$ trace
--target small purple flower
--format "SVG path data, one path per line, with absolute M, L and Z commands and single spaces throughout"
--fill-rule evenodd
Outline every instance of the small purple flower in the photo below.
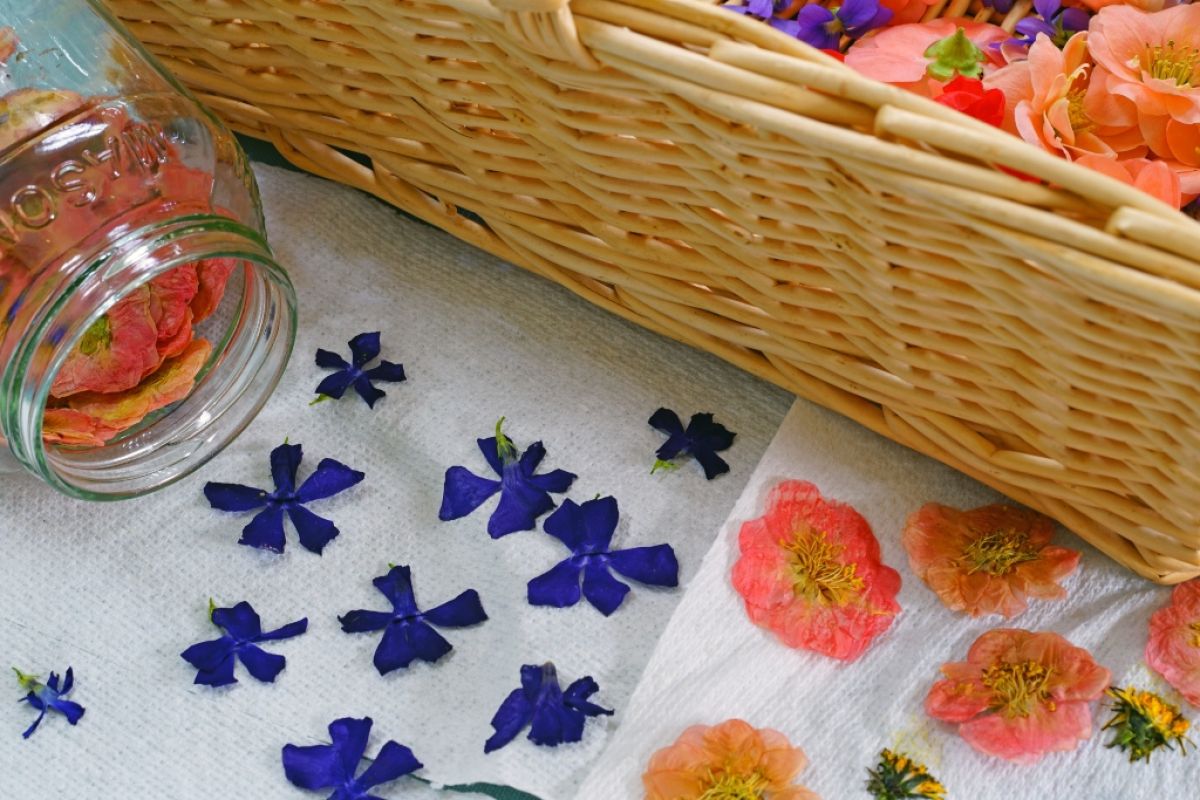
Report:
M 1039 34 L 1044 34 L 1050 38 L 1057 47 L 1062 48 L 1074 34 L 1089 29 L 1090 15 L 1086 10 L 1079 8 L 1062 8 L 1061 0 L 1035 0 L 1034 7 L 1038 16 L 1029 16 L 1017 23 L 1015 30 L 1020 35 L 1004 43 L 1014 46 L 1028 48 L 1035 42 Z
M 722 425 L 714 422 L 713 413 L 702 413 L 693 415 L 685 429 L 678 415 L 672 410 L 660 407 L 647 423 L 669 437 L 656 453 L 657 460 L 651 472 L 661 469 L 674 469 L 676 459 L 690 455 L 696 458 L 703 468 L 707 479 L 711 480 L 729 471 L 729 466 L 717 453 L 731 447 L 736 434 L 729 431 Z
M 612 496 L 577 504 L 568 499 L 545 521 L 544 530 L 565 544 L 574 554 L 544 574 L 528 582 L 528 600 L 533 605 L 567 607 L 575 605 L 582 595 L 605 616 L 611 615 L 622 603 L 630 587 L 613 577 L 610 570 L 642 583 L 655 586 L 674 587 L 678 585 L 678 564 L 673 549 L 667 544 L 618 550 L 611 549 L 611 541 L 618 522 L 618 503 Z
M 380 354 L 380 332 L 360 333 L 348 342 L 352 357 L 352 363 L 348 363 L 338 354 L 319 348 L 316 353 L 316 364 L 321 367 L 338 369 L 322 380 L 315 390 L 319 396 L 313 403 L 329 398 L 340 399 L 351 385 L 371 409 L 377 400 L 385 396 L 385 392 L 375 387 L 373 381 L 403 382 L 406 378 L 403 366 L 383 359 L 375 368 L 364 370 L 364 366 Z
M 762 20 L 769 20 L 779 8 L 777 3 L 772 0 L 748 0 L 744 5 L 727 5 L 723 7 L 732 12 L 755 17 Z
M 392 612 L 364 610 L 351 611 L 338 618 L 344 632 L 351 633 L 384 630 L 383 636 L 375 652 L 373 662 L 380 675 L 408 666 L 417 658 L 432 664 L 452 650 L 452 645 L 435 630 L 433 626 L 455 628 L 478 624 L 488 619 L 475 589 L 466 590 L 452 600 L 422 613 L 416 603 L 409 566 L 392 566 L 388 574 L 374 579 L 373 584 L 392 604 Z
M 510 693 L 493 717 L 491 724 L 495 732 L 486 742 L 483 752 L 490 753 L 509 744 L 526 725 L 530 726 L 529 739 L 541 747 L 581 741 L 586 717 L 612 715 L 613 711 L 591 703 L 587 699 L 600 689 L 590 676 L 574 681 L 564 692 L 560 687 L 554 665 L 548 662 L 542 666 L 526 665 L 521 667 L 521 688 Z
M 838 50 L 843 36 L 857 39 L 874 29 L 882 27 L 891 21 L 893 14 L 891 10 L 881 6 L 878 0 L 848 0 L 841 6 L 830 9 L 814 4 L 803 6 L 792 25 L 782 29 L 815 48 L 829 50 Z
M 286 665 L 286 659 L 282 656 L 264 651 L 257 644 L 282 640 L 301 635 L 307 631 L 308 621 L 304 618 L 263 634 L 259 616 L 248 602 L 242 601 L 229 608 L 216 608 L 210 599 L 209 617 L 211 622 L 226 634 L 217 639 L 194 644 L 181 653 L 181 657 L 198 670 L 193 683 L 215 687 L 237 683 L 234 675 L 235 661 L 239 659 L 253 677 L 262 682 L 273 682 Z
M 1007 14 L 1015 4 L 1015 0 L 982 0 L 983 5 L 996 11 L 1002 14 Z
M 239 544 L 280 552 L 284 552 L 285 542 L 283 516 L 285 511 L 297 530 L 301 546 L 319 555 L 324 548 L 339 532 L 334 523 L 306 509 L 305 504 L 333 496 L 363 481 L 364 474 L 332 459 L 323 459 L 312 474 L 296 489 L 296 476 L 302 457 L 302 446 L 285 443 L 271 451 L 270 460 L 275 491 L 269 492 L 245 485 L 208 482 L 203 491 L 212 507 L 222 511 L 239 512 L 262 509 L 244 528 Z
M 497 423 L 494 437 L 476 440 L 480 450 L 499 480 L 480 477 L 460 465 L 452 467 L 445 473 L 443 498 L 439 514 L 441 521 L 448 521 L 467 516 L 498 492 L 500 500 L 488 523 L 488 533 L 494 539 L 518 531 L 535 529 L 536 519 L 556 506 L 549 494 L 566 492 L 576 476 L 561 469 L 540 475 L 534 473 L 547 452 L 541 442 L 534 442 L 518 459 L 518 451 L 511 439 L 502 432 L 503 418 Z
M 23 732 L 22 737 L 27 739 L 33 734 L 48 712 L 52 710 L 62 714 L 71 726 L 75 726 L 85 713 L 85 709 L 78 703 L 65 699 L 72 689 L 74 681 L 72 668 L 68 667 L 60 687 L 58 673 L 51 672 L 45 685 L 36 676 L 26 674 L 13 667 L 21 688 L 26 694 L 21 700 L 39 712 L 38 716 L 28 728 Z
M 334 789 L 328 800 L 380 800 L 369 793 L 372 788 L 394 781 L 423 767 L 409 748 L 390 740 L 384 744 L 367 769 L 359 777 L 354 776 L 364 755 L 373 721 L 370 717 L 360 719 L 338 718 L 327 727 L 333 744 L 308 746 L 285 745 L 282 750 L 282 761 L 287 779 L 296 786 L 307 790 Z

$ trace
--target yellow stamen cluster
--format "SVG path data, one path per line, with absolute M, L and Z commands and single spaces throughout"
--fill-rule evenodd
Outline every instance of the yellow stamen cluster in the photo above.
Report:
M 1067 94 L 1068 108 L 1068 118 L 1072 129 L 1077 133 L 1086 133 L 1096 126 L 1084 110 L 1084 102 L 1086 95 L 1086 85 L 1079 88 L 1074 88 Z
M 1193 47 L 1177 45 L 1174 40 L 1170 40 L 1166 45 L 1148 46 L 1142 55 L 1140 67 L 1155 79 L 1174 81 L 1178 86 L 1191 86 L 1195 83 L 1197 68 L 1200 64 L 1200 51 Z
M 708 773 L 708 787 L 696 800 L 764 800 L 767 796 L 768 780 L 757 771 L 747 776 L 723 772 L 717 773 Z
M 998 576 L 1010 573 L 1018 564 L 1035 560 L 1039 557 L 1036 549 L 1032 546 L 1027 531 L 1012 529 L 1000 529 L 983 534 L 972 541 L 964 551 L 964 555 L 970 566 L 969 573 L 983 572 Z
M 1046 703 L 1052 712 L 1055 706 L 1051 700 L 1048 685 L 1051 675 L 1050 670 L 1039 662 L 1030 660 L 1018 663 L 1001 663 L 988 668 L 983 673 L 982 682 L 992 693 L 990 708 L 1010 718 L 1030 716 L 1036 705 Z
M 1189 628 L 1192 632 L 1191 643 L 1194 647 L 1200 648 L 1200 620 L 1190 623 Z
M 867 791 L 878 800 L 902 800 L 906 798 L 919 798 L 923 800 L 945 800 L 946 788 L 930 774 L 927 766 L 902 754 L 896 753 L 888 749 L 881 751 L 879 765 L 873 770 L 868 770 L 870 778 L 867 784 Z
M 784 547 L 790 554 L 792 575 L 795 594 L 824 605 L 842 606 L 862 591 L 865 582 L 856 574 L 857 570 L 855 563 L 843 563 L 839 558 L 843 550 L 842 546 L 830 542 L 827 535 L 823 532 L 805 527 L 794 534 Z
M 1182 716 L 1178 707 L 1167 702 L 1157 694 L 1130 687 L 1123 689 L 1112 687 L 1106 693 L 1116 701 L 1113 707 L 1114 717 L 1105 724 L 1104 729 L 1113 729 L 1117 737 L 1107 745 L 1129 751 L 1131 761 L 1143 759 L 1148 761 L 1151 754 L 1162 746 L 1172 750 L 1173 743 L 1179 743 L 1181 753 L 1186 754 L 1186 744 L 1190 743 L 1186 736 L 1190 728 L 1190 722 Z

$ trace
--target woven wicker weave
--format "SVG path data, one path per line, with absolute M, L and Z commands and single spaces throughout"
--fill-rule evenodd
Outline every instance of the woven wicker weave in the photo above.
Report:
M 106 0 L 140 39 L 235 129 L 269 140 L 304 169 L 362 188 L 482 248 L 554 280 L 615 313 L 711 352 L 973 476 L 1056 518 L 1114 558 L 1156 581 L 1179 582 L 1200 572 L 1200 268 L 1190 260 L 1200 243 L 1200 225 L 1132 188 L 1063 161 L 937 104 L 875 82 L 759 22 L 692 0 Z M 977 3 L 942 1 L 929 15 L 988 17 Z M 999 163 L 1045 179 L 1056 188 L 1019 180 L 990 166 Z M 1009 30 L 1030 8 L 1024 0 L 1002 22 Z M 337 149 L 365 154 L 365 167 Z

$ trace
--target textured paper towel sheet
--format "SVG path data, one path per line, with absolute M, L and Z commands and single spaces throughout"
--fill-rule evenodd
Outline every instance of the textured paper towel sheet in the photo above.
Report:
M 635 587 L 620 610 L 608 620 L 586 604 L 562 611 L 525 604 L 525 582 L 566 556 L 560 543 L 537 531 L 491 541 L 484 530 L 494 500 L 473 516 L 449 524 L 437 521 L 444 470 L 454 464 L 485 470 L 474 439 L 489 435 L 501 414 L 518 446 L 542 437 L 548 449 L 547 468 L 564 467 L 580 475 L 568 496 L 580 502 L 602 492 L 619 498 L 623 518 L 615 541 L 625 546 L 670 542 L 678 551 L 683 579 L 689 580 L 790 404 L 789 396 L 717 360 L 623 322 L 555 286 L 402 216 L 359 192 L 269 167 L 258 171 L 273 244 L 295 280 L 302 306 L 296 352 L 277 393 L 241 438 L 197 475 L 153 496 L 116 504 L 90 504 L 61 497 L 28 476 L 4 476 L 0 525 L 0 662 L 27 670 L 76 669 L 76 699 L 88 708 L 78 728 L 52 717 L 27 743 L 19 735 L 32 717 L 9 677 L 0 681 L 0 796 L 12 800 L 229 800 L 315 797 L 287 784 L 280 765 L 280 746 L 324 740 L 326 724 L 341 715 L 374 717 L 371 753 L 388 737 L 411 746 L 437 782 L 506 782 L 550 800 L 572 798 L 584 772 L 628 714 L 630 696 L 662 628 L 683 592 Z M 335 457 L 367 473 L 363 484 L 315 507 L 343 531 L 320 558 L 300 548 L 290 528 L 287 552 L 281 557 L 235 544 L 248 517 L 209 510 L 200 490 L 208 479 L 269 487 L 267 454 L 286 437 L 305 448 L 301 479 L 324 457 Z M 446 631 L 456 649 L 443 661 L 379 677 L 370 661 L 378 636 L 342 634 L 335 617 L 349 610 L 387 605 L 370 583 L 390 562 L 412 565 L 418 598 L 427 608 L 476 587 L 491 619 L 477 628 Z M 618 714 L 588 727 L 583 743 L 554 750 L 535 747 L 523 738 L 488 758 L 481 752 L 495 708 L 517 684 L 520 664 L 555 660 L 565 681 L 590 673 L 603 688 L 596 699 Z M 209 596 L 224 604 L 248 599 L 271 628 L 307 615 L 309 633 L 273 646 L 289 663 L 273 686 L 251 680 L 218 691 L 191 685 L 194 673 L 178 654 L 193 642 L 216 637 L 204 614 Z M 404 363 L 409 376 L 371 411 L 356 396 L 308 407 L 323 372 L 311 363 L 317 346 L 342 351 L 351 335 L 376 328 L 383 332 L 383 356 Z M 711 410 L 739 436 L 727 455 L 733 472 L 709 484 L 693 463 L 674 473 L 649 475 L 660 436 L 645 421 L 660 404 L 685 414 Z M 378 792 L 387 798 L 422 797 L 420 784 L 404 780 Z
M 907 514 L 929 500 L 966 508 L 1000 500 L 994 492 L 951 470 L 808 403 L 798 400 L 747 486 L 659 642 L 616 735 L 580 791 L 580 800 L 641 797 L 640 775 L 653 751 L 674 741 L 685 727 L 739 717 L 758 727 L 776 727 L 807 752 L 811 763 L 799 780 L 826 800 L 865 798 L 866 771 L 883 747 L 900 747 L 927 763 L 955 800 L 1188 800 L 1200 795 L 1200 757 L 1160 751 L 1149 763 L 1129 764 L 1123 755 L 1102 745 L 1110 736 L 1098 732 L 1075 752 L 1046 756 L 1037 766 L 1021 767 L 975 753 L 947 725 L 923 717 L 922 702 L 943 661 L 964 660 L 969 645 L 984 631 L 1003 626 L 1056 631 L 1109 667 L 1116 681 L 1166 691 L 1142 661 L 1149 615 L 1168 600 L 1169 591 L 1135 577 L 1074 537 L 1060 532 L 1058 542 L 1084 550 L 1080 569 L 1067 580 L 1068 600 L 1055 602 L 1032 601 L 1029 609 L 1006 624 L 999 616 L 975 620 L 948 611 L 909 569 L 899 536 Z M 773 635 L 751 624 L 729 580 L 741 522 L 761 514 L 769 489 L 782 479 L 808 479 L 827 496 L 848 502 L 867 518 L 879 538 L 885 562 L 902 572 L 904 583 L 898 598 L 903 610 L 893 625 L 858 661 L 847 664 L 782 645 Z M 1106 707 L 1095 716 L 1107 719 Z

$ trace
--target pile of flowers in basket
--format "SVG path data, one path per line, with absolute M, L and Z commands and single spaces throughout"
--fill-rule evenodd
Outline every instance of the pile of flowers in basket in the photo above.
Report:
M 1033 0 L 982 0 L 981 15 L 1002 20 L 1000 25 L 963 18 L 923 19 L 933 13 L 931 0 L 835 0 L 828 6 L 793 0 L 738 0 L 729 10 L 749 15 L 830 54 L 865 76 L 909 90 L 999 127 L 1048 152 L 1130 184 L 1180 209 L 1200 195 L 1200 7 L 1163 0 Z

